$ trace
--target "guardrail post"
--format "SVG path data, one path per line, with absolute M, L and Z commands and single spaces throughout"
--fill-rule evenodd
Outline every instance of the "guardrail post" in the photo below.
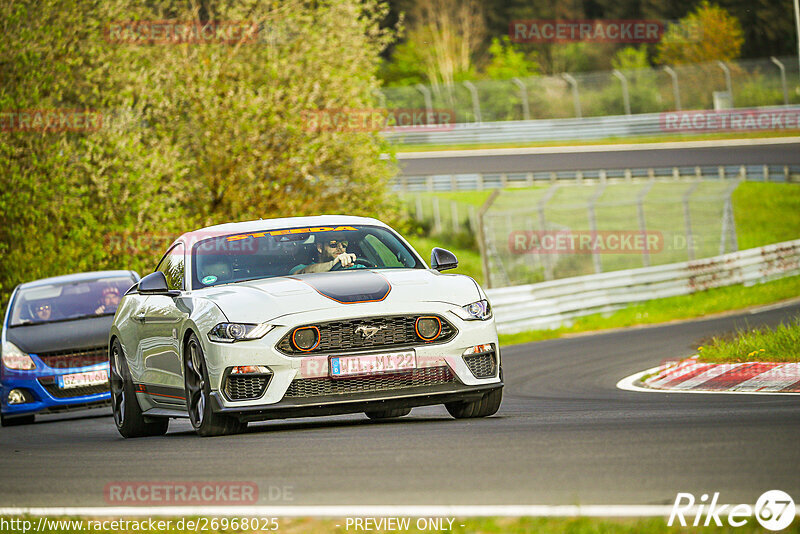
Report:
M 523 116 L 524 120 L 530 120 L 530 114 L 528 97 L 527 88 L 522 80 L 518 77 L 514 77 L 511 81 L 519 88 L 520 92 L 520 97 L 522 104 Z
M 477 89 L 473 83 L 469 81 L 464 81 L 463 84 L 470 92 L 472 101 L 475 123 L 481 123 L 482 121 L 480 104 Z
M 572 90 L 576 118 L 582 118 L 581 107 L 579 95 L 578 84 L 577 80 L 574 77 L 567 73 L 563 73 L 562 78 L 567 81 L 570 85 Z
M 527 174 L 526 172 L 526 186 L 531 188 L 534 184 L 534 176 L 532 172 L 528 172 Z
M 789 100 L 785 69 L 785 65 L 775 57 L 771 55 L 770 59 L 780 70 L 782 87 L 784 100 L 784 105 L 789 105 Z
M 735 107 L 734 102 L 734 95 L 733 95 L 731 78 L 730 69 L 727 64 L 722 61 L 717 60 L 716 62 L 719 67 L 723 70 L 725 77 L 727 90 L 730 96 L 731 104 L 731 108 Z
M 414 87 L 423 94 L 427 114 L 426 119 L 426 124 L 430 124 L 432 122 L 433 114 L 432 96 L 429 88 L 422 84 L 418 84 Z
M 481 192 L 484 188 L 484 183 L 483 174 L 479 173 L 477 179 L 477 189 Z
M 450 175 L 451 189 L 453 191 L 457 191 L 458 189 L 458 185 L 457 178 L 455 174 Z
M 593 238 L 596 238 L 597 234 L 597 228 L 595 207 L 596 202 L 602 194 L 606 186 L 605 184 L 599 184 L 595 192 L 590 199 L 588 205 L 588 215 L 591 233 Z M 593 249 L 592 254 L 595 273 L 599 273 L 603 272 L 599 254 L 597 250 Z
M 765 182 L 769 182 L 769 174 L 770 176 L 769 166 L 767 165 L 763 165 L 763 170 L 764 180 Z
M 627 80 L 623 73 L 617 69 L 615 69 L 611 72 L 613 76 L 620 80 L 622 88 L 622 92 L 625 114 L 627 115 L 631 115 L 630 99 Z
M 599 175 L 600 183 L 607 183 L 607 172 L 604 168 L 599 171 Z
M 679 85 L 677 73 L 676 74 L 675 70 L 668 66 L 664 66 L 663 69 L 672 79 L 673 93 L 676 111 L 681 111 L 681 105 Z
M 693 236 L 690 211 L 690 197 L 700 184 L 701 182 L 698 181 L 691 185 L 682 198 L 683 206 L 685 225 L 685 232 L 688 260 L 691 261 L 695 259 Z
M 656 180 L 652 179 L 637 195 L 637 215 L 638 215 L 640 231 L 643 237 L 644 246 L 642 251 L 643 255 L 643 264 L 645 267 L 650 266 L 650 260 L 647 235 L 645 214 L 644 209 L 644 200 L 646 196 L 650 191 L 655 183 Z

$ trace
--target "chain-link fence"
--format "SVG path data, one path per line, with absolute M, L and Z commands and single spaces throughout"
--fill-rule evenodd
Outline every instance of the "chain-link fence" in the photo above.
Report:
M 482 253 L 487 284 L 490 288 L 518 285 L 588 274 L 664 264 L 713 256 L 738 250 L 731 197 L 739 181 L 660 182 L 651 180 L 637 183 L 582 185 L 554 185 L 521 190 L 498 190 L 481 219 Z
M 785 57 L 722 63 L 716 62 L 647 69 L 602 72 L 467 82 L 461 82 L 448 86 L 430 87 L 422 85 L 384 88 L 379 96 L 380 104 L 390 109 L 449 109 L 455 111 L 455 122 L 463 123 L 603 116 L 724 107 L 747 107 L 800 104 L 800 81 L 797 58 Z

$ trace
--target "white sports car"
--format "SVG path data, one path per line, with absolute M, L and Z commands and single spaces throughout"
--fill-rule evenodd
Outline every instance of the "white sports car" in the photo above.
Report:
M 145 276 L 123 297 L 110 332 L 109 349 L 113 414 L 118 430 L 125 437 L 165 434 L 170 418 L 188 416 L 199 435 L 208 436 L 240 431 L 252 420 L 365 412 L 372 420 L 405 416 L 415 406 L 443 404 L 456 419 L 494 415 L 501 403 L 503 386 L 496 326 L 485 293 L 471 277 L 440 272 L 458 266 L 454 254 L 434 247 L 430 270 L 416 251 L 397 233 L 376 219 L 346 216 L 317 216 L 224 224 L 184 234 L 172 244 L 152 274 Z

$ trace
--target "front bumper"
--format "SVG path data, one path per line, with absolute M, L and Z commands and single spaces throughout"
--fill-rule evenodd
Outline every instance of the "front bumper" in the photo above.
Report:
M 11 416 L 48 413 L 55 413 L 102 406 L 110 404 L 110 393 L 107 387 L 96 387 L 81 389 L 76 388 L 77 395 L 69 396 L 72 392 L 58 389 L 58 377 L 64 375 L 104 369 L 108 370 L 108 363 L 103 363 L 77 368 L 64 368 L 56 369 L 45 366 L 37 360 L 37 369 L 29 371 L 15 371 L 4 369 L 0 383 L 0 408 L 5 416 Z M 20 389 L 24 390 L 29 401 L 22 404 L 8 404 L 8 398 L 9 392 L 14 389 Z

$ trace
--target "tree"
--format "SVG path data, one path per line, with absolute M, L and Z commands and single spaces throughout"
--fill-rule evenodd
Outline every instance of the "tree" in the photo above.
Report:
M 722 8 L 705 0 L 691 13 L 682 19 L 678 25 L 670 28 L 657 46 L 657 61 L 662 64 L 701 63 L 717 60 L 728 61 L 738 58 L 744 41 L 742 29 L 738 20 Z

